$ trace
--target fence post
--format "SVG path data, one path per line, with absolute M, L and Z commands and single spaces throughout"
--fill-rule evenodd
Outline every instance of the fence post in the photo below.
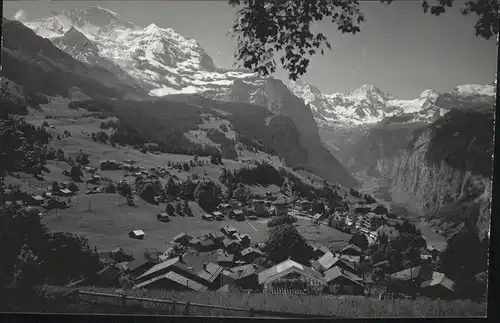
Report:
M 254 310 L 255 309 L 251 308 L 249 310 L 249 317 L 254 317 L 255 315 Z
M 176 307 L 176 301 L 174 300 L 172 304 L 172 315 L 175 315 Z
M 127 297 L 124 293 L 121 298 L 121 306 L 125 307 L 124 306 L 126 305 L 126 301 Z
M 189 307 L 190 303 L 188 300 L 185 305 L 184 311 L 184 315 L 187 316 L 189 316 Z

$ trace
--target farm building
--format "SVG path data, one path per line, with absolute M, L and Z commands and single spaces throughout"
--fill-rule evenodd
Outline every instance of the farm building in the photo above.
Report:
M 355 273 L 356 271 L 355 266 L 341 258 L 334 256 L 333 252 L 328 252 L 319 259 L 317 261 L 313 261 L 312 264 L 313 268 L 318 271 L 323 273 L 332 268 L 336 266 L 342 269 Z
M 68 197 L 68 196 L 72 196 L 74 194 L 71 190 L 67 189 L 60 189 L 58 193 L 59 196 Z
M 172 240 L 173 242 L 178 243 L 182 245 L 188 245 L 192 237 L 183 232 L 175 236 Z
M 223 267 L 214 263 L 210 262 L 202 264 L 202 268 L 197 274 L 198 277 L 204 280 L 204 285 L 208 287 L 208 289 L 212 290 L 216 290 L 221 287 L 222 279 L 222 275 Z
M 223 241 L 225 237 L 225 235 L 219 232 L 212 232 L 208 234 L 209 238 L 213 240 L 217 244 Z
M 222 218 L 224 218 L 224 214 L 222 212 L 218 211 L 214 211 L 213 213 L 212 211 L 212 215 L 216 218 L 224 219 Z
M 230 253 L 235 253 L 239 252 L 242 248 L 239 240 L 235 240 L 226 238 L 222 242 L 223 245 L 225 250 L 226 250 Z
M 118 170 L 121 168 L 121 164 L 118 161 L 114 160 L 105 160 L 100 162 L 100 169 L 103 170 Z
M 422 295 L 431 298 L 447 299 L 448 300 L 456 299 L 458 296 L 456 289 L 456 284 L 442 273 L 438 272 L 433 272 L 432 277 L 430 280 L 425 281 L 420 284 L 420 295 Z
M 223 253 L 218 255 L 217 262 L 220 266 L 225 267 L 232 267 L 235 265 L 234 258 L 234 254 L 229 254 Z
M 217 249 L 217 244 L 211 239 L 207 239 L 200 241 L 200 242 L 197 246 L 197 250 L 201 252 L 205 252 L 212 251 L 216 249 Z
M 209 214 L 203 214 L 202 217 L 202 219 L 209 221 L 212 221 L 214 219 L 213 215 Z
M 330 252 L 329 248 L 325 246 L 321 245 L 314 245 L 313 248 L 313 253 L 315 258 L 319 258 L 326 254 Z
M 111 259 L 112 259 L 117 262 L 129 262 L 134 260 L 134 256 L 132 252 L 128 250 L 121 248 L 116 248 L 111 250 L 109 254 Z
M 134 278 L 138 277 L 154 266 L 157 262 L 152 262 L 143 256 L 140 257 L 138 257 L 132 261 L 127 264 L 129 272 L 131 277 Z
M 411 294 L 415 293 L 419 286 L 424 282 L 432 279 L 433 271 L 432 266 L 428 265 L 419 266 L 408 268 L 395 273 L 391 275 L 391 283 L 388 287 L 388 290 L 393 293 L 400 293 Z
M 162 212 L 157 215 L 157 219 L 162 222 L 168 222 L 170 221 L 170 217 L 169 216 L 166 212 Z
M 330 287 L 335 289 L 335 294 L 339 294 L 362 295 L 365 289 L 362 283 L 362 279 L 358 276 L 351 272 L 337 266 L 335 266 L 330 269 L 324 273 L 324 278 Z
M 174 271 L 169 271 L 169 272 L 153 277 L 138 284 L 134 286 L 135 289 L 139 288 L 152 289 L 159 289 L 183 291 L 194 291 L 198 292 L 207 290 L 208 287 L 196 281 L 184 276 L 182 273 L 178 273 Z
M 39 206 L 43 204 L 44 200 L 43 196 L 37 195 L 27 195 L 26 197 L 26 201 L 28 205 L 35 206 Z
M 226 226 L 221 229 L 221 232 L 227 236 L 230 236 L 236 233 L 238 233 L 238 230 L 235 228 L 230 226 Z
M 359 262 L 360 258 L 363 253 L 363 252 L 358 246 L 351 244 L 348 245 L 341 249 L 339 253 L 341 258 L 345 259 L 352 262 Z
M 265 292 L 278 294 L 283 293 L 312 293 L 314 294 L 324 290 L 326 286 L 326 282 L 321 274 L 312 268 L 305 266 L 290 259 L 288 259 L 274 266 L 259 273 L 258 278 L 258 282 Z
M 231 269 L 229 275 L 234 281 L 236 285 L 242 288 L 247 289 L 254 289 L 254 290 L 259 288 L 258 279 L 258 274 L 264 270 L 255 264 L 247 264 L 241 266 L 235 267 Z
M 237 210 L 233 210 L 232 215 L 233 218 L 238 221 L 244 221 L 245 219 L 245 213 L 240 209 L 235 209 Z
M 312 216 L 313 220 L 320 221 L 324 221 L 322 220 L 326 219 L 326 215 L 325 214 L 317 213 L 316 214 Z
M 250 247 L 247 248 L 242 250 L 240 254 L 241 256 L 241 258 L 250 263 L 254 261 L 258 258 L 263 257 L 264 255 L 260 250 Z
M 133 230 L 129 232 L 129 237 L 136 239 L 144 239 L 145 237 L 145 232 L 142 230 Z
M 162 275 L 170 271 L 175 271 L 181 274 L 189 274 L 194 275 L 195 273 L 191 271 L 184 262 L 181 257 L 175 257 L 166 260 L 155 265 L 135 279 L 137 283 L 140 283 L 151 279 L 152 278 Z

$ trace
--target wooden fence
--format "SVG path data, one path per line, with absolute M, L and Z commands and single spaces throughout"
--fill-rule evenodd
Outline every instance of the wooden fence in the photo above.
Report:
M 128 302 L 138 302 L 142 305 L 149 304 L 167 305 L 166 309 L 171 315 L 182 316 L 196 316 L 196 309 L 222 310 L 224 311 L 241 313 L 241 315 L 232 315 L 230 316 L 251 317 L 259 316 L 262 317 L 285 318 L 339 318 L 336 316 L 327 316 L 277 311 L 261 310 L 249 308 L 240 308 L 206 304 L 192 303 L 188 301 L 184 302 L 180 302 L 168 300 L 148 298 L 136 297 L 118 294 L 112 294 L 83 291 L 80 290 L 75 292 L 79 298 L 87 299 L 88 297 L 92 298 L 93 303 L 97 302 L 110 301 L 118 306 L 125 307 Z

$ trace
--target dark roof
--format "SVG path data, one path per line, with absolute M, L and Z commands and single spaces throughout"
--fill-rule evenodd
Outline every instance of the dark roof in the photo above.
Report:
M 213 246 L 215 244 L 213 240 L 209 239 L 201 241 L 201 245 L 204 247 Z
M 234 260 L 234 254 L 222 254 L 218 256 L 217 261 L 218 262 L 233 262 Z
M 453 292 L 455 292 L 455 282 L 454 282 L 448 278 L 443 273 L 437 272 L 434 271 L 432 274 L 432 278 L 429 280 L 425 281 L 421 283 L 420 287 L 423 288 L 439 285 L 441 285 L 449 290 Z
M 210 283 L 211 283 L 222 273 L 223 269 L 222 267 L 217 264 L 213 263 L 207 263 L 206 268 L 197 273 L 197 276 L 205 280 Z
M 406 281 L 415 279 L 420 277 L 421 273 L 422 266 L 415 266 L 417 267 L 413 267 L 402 270 L 391 275 L 392 278 L 396 280 Z
M 355 251 L 361 254 L 362 253 L 362 249 L 355 245 L 351 244 L 350 244 L 346 246 L 340 250 L 340 253 L 344 253 L 346 251 L 350 249 Z
M 244 256 L 248 255 L 252 253 L 256 253 L 260 255 L 264 255 L 263 254 L 260 250 L 250 247 L 248 247 L 241 251 L 241 255 Z
M 160 263 L 155 265 L 137 278 L 138 280 L 142 278 L 143 277 L 153 274 L 156 272 L 166 269 L 170 268 L 168 267 L 176 266 L 184 270 L 189 271 L 190 271 L 185 264 L 184 264 L 180 261 L 180 257 L 174 257 L 176 258 L 171 258 L 164 261 Z
M 185 233 L 184 232 L 180 233 L 173 238 L 173 239 L 171 240 L 176 241 L 186 236 L 186 237 L 190 237 Z
M 324 273 L 324 277 L 325 281 L 330 282 L 338 278 L 339 277 L 343 277 L 357 284 L 361 285 L 362 279 L 358 276 L 353 273 L 352 273 L 337 266 L 335 266 L 330 269 Z
M 230 270 L 231 271 L 231 275 L 230 276 L 236 280 L 242 279 L 245 278 L 262 271 L 262 268 L 259 268 L 257 265 L 253 264 L 248 264 L 236 267 L 235 267 Z
M 171 271 L 167 273 L 156 277 L 155 277 L 136 285 L 135 288 L 147 288 L 147 286 L 157 281 L 164 279 L 169 280 L 178 284 L 186 287 L 195 291 L 203 291 L 207 290 L 207 286 L 200 284 L 200 283 L 185 277 L 175 272 Z
M 335 266 L 336 264 L 341 263 L 347 266 L 353 270 L 354 272 L 355 270 L 354 266 L 340 258 L 333 255 L 333 253 L 329 252 L 325 254 L 320 258 L 317 261 L 325 271 Z
M 307 266 L 298 263 L 290 259 L 288 259 L 274 266 L 259 273 L 258 278 L 259 284 L 263 284 L 269 281 L 283 276 L 289 273 L 294 271 L 314 279 L 320 282 L 325 283 L 325 282 L 321 274 L 315 270 Z
M 383 266 L 390 265 L 390 261 L 388 260 L 384 260 L 380 261 L 372 265 L 374 266 L 371 267 L 378 267 Z

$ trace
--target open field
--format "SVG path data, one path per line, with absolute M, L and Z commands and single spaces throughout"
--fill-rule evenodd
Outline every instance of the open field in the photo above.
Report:
M 194 217 L 178 216 L 171 217 L 171 222 L 164 223 L 157 220 L 156 215 L 164 211 L 165 205 L 154 206 L 137 198 L 137 207 L 131 207 L 124 205 L 125 199 L 117 194 L 98 194 L 94 195 L 80 195 L 72 198 L 72 203 L 76 206 L 63 210 L 52 210 L 43 218 L 52 231 L 63 231 L 81 234 L 89 239 L 89 243 L 101 250 L 108 250 L 115 247 L 125 247 L 135 253 L 141 253 L 147 248 L 163 250 L 169 247 L 167 243 L 176 235 L 183 232 L 195 237 L 219 230 L 226 224 L 232 225 L 242 233 L 248 233 L 251 237 L 253 242 L 263 242 L 267 237 L 267 229 L 265 223 L 261 221 L 238 222 L 233 220 L 215 221 L 207 221 L 200 218 L 203 212 L 196 203 L 191 202 Z M 146 238 L 142 240 L 128 238 L 128 232 L 133 229 L 142 229 L 146 234 Z
M 167 249 L 167 243 L 181 231 L 193 236 L 201 236 L 207 233 L 220 230 L 223 225 L 230 224 L 238 229 L 242 233 L 248 233 L 252 239 L 252 243 L 263 242 L 267 239 L 267 220 L 246 221 L 240 222 L 229 220 L 208 222 L 200 218 L 204 211 L 194 202 L 190 202 L 194 217 L 175 216 L 170 223 L 158 222 L 156 215 L 165 210 L 165 203 L 157 206 L 149 204 L 136 197 L 137 207 L 125 206 L 125 199 L 117 194 L 84 195 L 85 191 L 93 185 L 78 183 L 80 190 L 77 196 L 71 197 L 72 207 L 64 210 L 50 210 L 44 217 L 45 222 L 51 230 L 80 234 L 88 238 L 90 244 L 103 251 L 116 247 L 125 247 L 136 253 L 142 253 L 146 248 Z M 99 162 L 104 159 L 125 160 L 135 160 L 138 166 L 146 167 L 166 166 L 168 162 L 181 162 L 191 160 L 194 156 L 169 154 L 145 154 L 129 147 L 111 145 L 93 141 L 89 133 L 101 131 L 99 125 L 102 120 L 92 117 L 86 117 L 87 112 L 83 110 L 74 110 L 67 108 L 68 101 L 63 99 L 56 99 L 43 107 L 43 113 L 39 111 L 30 111 L 26 121 L 39 126 L 45 121 L 54 126 L 47 129 L 54 137 L 50 145 L 57 149 L 62 148 L 66 155 L 74 157 L 83 152 L 89 155 L 90 166 L 99 168 Z M 19 174 L 19 178 L 10 177 L 6 179 L 7 184 L 19 185 L 26 191 L 37 194 L 43 193 L 52 181 L 66 181 L 70 179 L 61 174 L 62 170 L 71 168 L 66 162 L 48 161 L 46 166 L 50 172 L 44 174 L 44 180 L 38 180 L 25 174 Z M 308 241 L 330 245 L 337 242 L 344 243 L 351 237 L 332 228 L 312 226 L 310 220 L 299 219 L 298 228 Z M 213 165 L 209 163 L 202 166 L 193 167 L 189 171 L 170 169 L 170 173 L 181 181 L 195 174 L 218 181 L 223 167 L 233 170 L 249 165 L 243 161 L 224 160 L 224 165 Z M 103 180 L 111 180 L 115 182 L 125 178 L 122 170 L 116 171 L 98 171 Z M 279 191 L 279 187 L 272 185 L 267 187 L 257 186 L 249 187 L 252 193 L 264 194 L 269 191 L 275 193 Z M 146 234 L 145 240 L 135 240 L 128 237 L 128 232 L 133 229 L 143 229 Z M 301 172 L 298 176 L 307 182 L 308 172 Z M 57 139 L 65 130 L 72 135 Z M 265 154 L 251 156 L 245 158 L 266 158 Z M 208 162 L 208 158 L 199 157 Z M 134 181 L 132 176 L 128 181 Z

